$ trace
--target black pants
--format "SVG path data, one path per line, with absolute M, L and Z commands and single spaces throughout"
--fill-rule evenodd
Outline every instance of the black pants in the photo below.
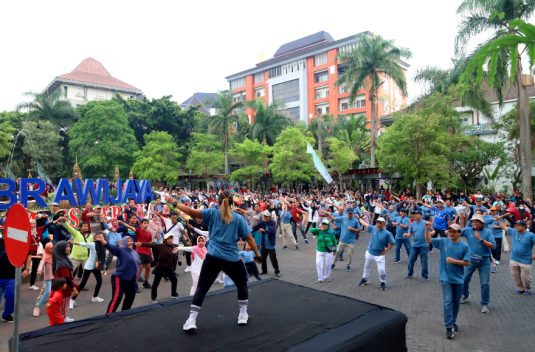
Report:
M 93 297 L 97 297 L 101 286 L 102 284 L 102 278 L 101 273 L 99 269 L 96 268 L 92 270 L 84 270 L 84 272 L 82 280 L 80 284 L 79 285 L 78 291 L 81 291 L 85 286 L 88 280 L 91 273 L 95 276 L 97 283 L 95 287 Z M 77 296 L 73 296 L 72 299 L 76 300 Z
M 105 265 L 104 264 L 105 269 L 108 269 L 113 259 L 114 255 L 113 256 L 112 252 L 109 252 L 106 258 Z
M 30 286 L 32 286 L 35 284 L 36 278 L 37 273 L 39 264 L 41 260 L 40 258 L 32 258 L 31 261 L 31 271 L 30 282 Z
M 159 256 L 159 250 L 156 248 L 152 248 L 153 257 L 154 259 L 151 264 L 151 267 L 155 267 L 157 265 Z
M 262 265 L 261 263 L 262 268 L 262 272 L 267 272 L 267 259 L 269 253 L 270 260 L 274 269 L 276 274 L 280 272 L 276 255 L 276 251 L 277 250 L 273 249 L 262 248 L 261 254 L 262 260 Z
M 173 296 L 178 295 L 177 290 L 177 279 L 172 270 L 168 268 L 157 267 L 153 270 L 154 278 L 152 285 L 151 294 L 152 301 L 157 299 L 157 290 L 161 280 L 163 277 L 167 277 L 171 282 L 171 295 Z
M 252 262 L 245 263 L 245 266 L 250 276 L 253 276 L 259 280 L 260 280 L 258 269 L 255 262 L 254 261 Z
M 308 232 L 312 225 L 314 225 L 313 228 L 316 228 L 317 226 L 316 222 L 308 222 L 308 224 L 306 228 L 305 233 L 309 233 Z
M 79 273 L 77 274 L 78 279 L 81 279 L 83 275 L 83 271 L 84 271 L 81 263 L 77 268 L 74 268 L 73 275 L 73 277 L 76 276 L 76 273 Z
M 191 304 L 201 307 L 206 294 L 216 279 L 220 271 L 224 271 L 236 285 L 238 293 L 238 300 L 247 300 L 248 296 L 247 281 L 246 277 L 247 275 L 245 267 L 241 260 L 234 262 L 227 261 L 207 254 L 203 263 L 196 291 Z
M 445 233 L 446 230 L 434 229 L 435 233 L 436 234 L 432 235 L 432 238 L 436 238 L 440 236 L 440 238 L 448 237 L 447 236 Z M 429 247 L 430 252 L 433 248 L 433 246 L 430 242 Z
M 135 275 L 131 280 L 125 280 L 118 277 L 113 274 L 111 275 L 112 293 L 112 300 L 111 298 L 107 311 L 107 315 L 117 311 L 118 307 L 122 300 L 124 294 L 124 301 L 121 309 L 122 311 L 130 309 L 134 301 L 136 294 L 136 287 L 137 279 Z
M 189 252 L 185 252 L 185 254 L 187 266 L 191 266 L 191 253 Z
M 496 261 L 500 261 L 501 259 L 501 258 L 502 238 L 495 238 L 496 245 L 496 249 L 492 250 L 491 249 L 492 255 Z
M 106 264 L 105 266 L 106 260 L 106 250 L 103 244 L 98 241 L 95 241 L 95 246 L 97 254 L 97 261 L 104 265 L 103 269 L 107 268 Z

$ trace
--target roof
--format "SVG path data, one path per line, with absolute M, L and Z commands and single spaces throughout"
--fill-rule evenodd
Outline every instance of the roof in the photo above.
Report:
M 94 84 L 125 89 L 141 92 L 141 90 L 135 87 L 113 77 L 111 75 L 100 62 L 92 58 L 87 58 L 80 63 L 72 72 L 55 77 L 58 79 L 63 79 Z
M 202 105 L 205 99 L 216 99 L 216 97 L 215 93 L 206 93 L 198 92 L 196 93 L 195 93 L 185 101 L 181 104 L 180 104 L 183 109 L 184 110 L 188 110 L 191 105 L 195 106 L 198 105 Z M 211 113 L 203 106 L 198 110 L 204 113 L 209 115 Z
M 284 54 L 304 48 L 309 46 L 316 45 L 322 43 L 328 43 L 334 41 L 333 37 L 328 33 L 324 31 L 321 31 L 310 35 L 290 42 L 285 44 L 281 45 L 274 55 L 274 59 L 275 58 Z

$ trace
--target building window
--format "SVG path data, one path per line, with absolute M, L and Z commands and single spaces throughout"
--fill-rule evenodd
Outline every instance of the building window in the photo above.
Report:
M 256 98 L 260 97 L 265 96 L 265 89 L 259 89 L 257 90 L 256 90 L 255 94 Z
M 236 92 L 233 96 L 233 102 L 235 103 L 246 100 L 245 90 L 237 93 Z
M 78 98 L 85 98 L 84 93 L 84 89 L 82 88 L 75 88 L 75 97 Z
M 260 83 L 264 81 L 265 80 L 265 76 L 263 70 L 262 72 L 256 73 L 254 76 L 254 83 Z
M 315 83 L 323 82 L 328 80 L 328 71 L 320 71 L 322 72 L 315 73 Z
M 315 55 L 314 61 L 316 67 L 319 66 L 327 64 L 327 52 L 326 52 L 319 54 Z
M 64 86 L 64 93 L 66 99 L 68 96 L 68 87 L 66 86 Z
M 339 94 L 342 94 L 348 92 L 348 91 L 345 85 L 342 85 L 339 90 Z
M 329 106 L 326 106 L 325 111 L 326 114 L 330 113 L 329 112 Z
M 341 104 L 340 111 L 344 111 L 349 109 L 349 103 L 347 102 L 345 102 Z
M 322 93 L 321 91 L 317 91 L 316 94 L 316 99 L 321 99 L 322 97 Z
M 231 79 L 230 85 L 230 89 L 233 90 L 245 86 L 245 77 L 243 77 L 238 79 L 232 80 Z
M 316 115 L 318 116 L 322 115 L 322 109 L 321 107 L 317 107 L 316 110 Z
M 383 84 L 383 92 L 386 94 L 388 94 L 388 89 L 389 81 L 387 80 L 385 80 Z
M 280 110 L 278 112 L 279 114 L 284 116 L 290 119 L 292 122 L 297 123 L 300 119 L 300 107 L 294 107 L 292 108 Z
M 281 66 L 277 66 L 277 67 L 272 68 L 268 70 L 268 77 L 271 78 L 277 77 L 282 75 L 282 71 Z
M 293 80 L 279 84 L 273 85 L 273 100 L 277 102 L 287 103 L 301 100 L 300 99 L 299 79 L 297 79 Z

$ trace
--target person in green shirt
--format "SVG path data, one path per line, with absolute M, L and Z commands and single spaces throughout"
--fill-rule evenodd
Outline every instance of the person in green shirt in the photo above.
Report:
M 335 236 L 330 227 L 330 222 L 327 220 L 323 220 L 321 229 L 315 228 L 310 229 L 311 233 L 316 236 L 318 241 L 316 255 L 316 264 L 318 276 L 318 283 L 326 282 L 330 282 L 331 266 L 333 259 L 333 255 L 336 255 L 336 251 L 337 245 Z M 334 248 L 331 252 L 328 247 Z
M 86 222 L 81 222 L 79 226 L 79 231 L 73 228 L 68 221 L 63 224 L 72 237 L 72 242 L 78 242 L 93 243 L 93 238 L 89 231 L 89 224 Z M 71 253 L 70 258 L 73 264 L 74 271 L 73 272 L 73 277 L 78 269 L 83 271 L 89 255 L 89 249 L 81 246 L 74 246 Z M 71 305 L 73 305 L 75 301 L 71 300 Z M 84 290 L 88 290 L 85 287 Z

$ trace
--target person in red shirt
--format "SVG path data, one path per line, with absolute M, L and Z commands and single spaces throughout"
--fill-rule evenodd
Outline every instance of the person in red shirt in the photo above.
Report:
M 66 279 L 67 287 L 62 291 L 63 295 L 63 306 L 61 307 L 61 313 L 66 323 L 73 322 L 74 320 L 68 317 L 67 313 L 70 307 L 71 295 L 78 296 L 78 284 L 74 282 L 73 273 L 73 265 L 69 257 L 72 249 L 66 241 L 59 241 L 54 247 L 53 251 L 52 270 L 54 275 L 54 279 L 61 278 Z
M 151 264 L 154 260 L 152 252 L 152 248 L 139 246 L 136 246 L 136 251 L 139 255 L 141 262 L 139 273 L 140 278 L 143 268 L 145 269 L 143 287 L 149 289 L 153 287 L 148 283 L 149 279 L 150 269 Z M 149 223 L 149 219 L 141 219 L 141 228 L 135 228 L 125 223 L 121 222 L 122 224 L 131 230 L 136 232 L 136 242 L 143 243 L 148 243 L 152 242 L 152 235 L 150 231 L 148 231 Z
M 87 214 L 91 212 L 92 210 L 92 203 L 90 202 L 86 202 L 84 209 L 81 215 L 80 220 L 83 222 L 87 222 L 87 223 L 89 227 L 88 232 L 91 232 L 90 224 L 90 220 Z
M 67 283 L 65 279 L 60 277 L 55 279 L 52 285 L 51 292 L 48 303 L 46 305 L 46 312 L 49 318 L 50 326 L 58 325 L 64 323 L 64 318 L 62 310 L 64 298 L 63 297 L 63 291 L 67 289 Z

